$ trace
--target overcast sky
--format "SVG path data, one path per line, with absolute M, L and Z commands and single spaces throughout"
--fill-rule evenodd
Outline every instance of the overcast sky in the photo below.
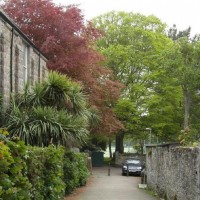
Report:
M 52 0 L 56 3 L 60 3 L 63 5 L 75 4 L 79 4 L 79 7 L 82 11 L 86 19 L 90 19 L 97 16 L 113 10 L 118 11 L 124 11 L 144 14 L 145 15 L 149 15 L 153 14 L 164 22 L 170 27 L 175 23 L 180 30 L 187 29 L 190 25 L 192 28 L 192 34 L 200 33 L 200 0 Z

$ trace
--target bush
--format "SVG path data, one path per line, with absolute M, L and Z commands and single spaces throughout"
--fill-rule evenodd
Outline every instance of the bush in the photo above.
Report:
M 78 185 L 78 172 L 77 165 L 75 157 L 75 154 L 71 152 L 66 152 L 64 158 L 64 180 L 66 185 L 65 194 L 70 194 Z
M 29 147 L 27 154 L 27 162 L 28 174 L 27 174 L 30 181 L 32 183 L 31 194 L 32 199 L 38 200 L 36 199 L 44 200 L 45 198 L 45 192 L 44 173 L 44 166 L 45 158 L 43 150 L 43 148 L 33 147 Z
M 45 156 L 44 171 L 45 192 L 45 199 L 48 200 L 58 200 L 63 198 L 65 194 L 65 184 L 63 178 L 64 175 L 63 170 L 63 164 L 64 152 L 64 148 L 60 147 L 56 148 L 52 146 L 48 146 L 50 147 L 44 149 Z
M 64 195 L 72 192 L 75 188 L 86 184 L 87 179 L 89 175 L 89 172 L 87 168 L 87 162 L 85 154 L 78 154 L 71 152 L 66 152 L 62 146 L 58 147 L 51 146 L 43 148 L 37 147 L 25 146 L 24 142 L 16 140 L 14 141 L 9 141 L 2 133 L 2 129 L 1 128 L 0 137 L 0 199 L 7 200 L 56 200 L 63 199 Z
M 19 141 L 5 141 L 1 140 L 0 143 L 0 199 L 7 200 L 27 200 L 31 199 L 30 192 L 31 185 L 27 177 L 26 168 L 26 164 L 24 161 L 24 157 L 26 153 L 26 147 L 23 142 Z
M 79 180 L 78 184 L 80 184 L 77 186 L 81 186 L 85 185 L 89 176 L 89 172 L 87 166 L 87 158 L 85 154 L 81 153 L 77 154 L 75 154 L 77 161 L 77 166 L 79 174 Z
M 87 168 L 87 158 L 85 154 L 76 153 L 70 152 L 66 152 L 64 158 L 64 178 L 66 186 L 65 193 L 65 194 L 69 194 L 77 187 L 85 185 L 87 180 L 89 176 L 89 171 Z
M 55 200 L 62 199 L 64 195 L 65 188 L 65 184 L 63 180 L 63 165 L 64 149 L 61 147 L 56 148 L 52 146 L 47 147 L 43 148 L 37 147 L 29 147 L 27 162 L 28 168 L 28 175 L 29 179 L 32 184 L 31 192 L 32 196 L 32 199 L 36 200 L 40 199 L 41 200 Z

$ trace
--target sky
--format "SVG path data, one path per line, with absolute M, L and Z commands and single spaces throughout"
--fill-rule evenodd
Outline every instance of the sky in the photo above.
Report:
M 138 13 L 143 14 L 147 16 L 152 14 L 159 18 L 160 20 L 168 25 L 168 27 L 172 27 L 174 23 L 179 30 L 184 30 L 190 26 L 192 29 L 192 35 L 200 33 L 200 0 L 53 0 L 54 3 L 63 5 L 76 4 L 80 6 L 78 6 L 81 10 L 87 20 L 89 20 L 95 17 L 110 11 L 122 11 Z

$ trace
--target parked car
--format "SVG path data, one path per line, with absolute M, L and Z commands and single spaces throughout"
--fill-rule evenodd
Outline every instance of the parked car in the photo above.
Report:
M 127 158 L 122 164 L 122 175 L 132 174 L 137 175 L 141 175 L 141 173 L 144 167 L 144 165 L 142 161 L 136 158 Z

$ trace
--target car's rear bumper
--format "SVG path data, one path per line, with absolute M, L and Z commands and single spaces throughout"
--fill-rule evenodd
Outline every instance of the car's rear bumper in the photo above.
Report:
M 128 170 L 128 174 L 130 174 L 141 175 L 141 171 L 132 170 Z M 127 170 L 122 170 L 122 174 L 127 174 Z

